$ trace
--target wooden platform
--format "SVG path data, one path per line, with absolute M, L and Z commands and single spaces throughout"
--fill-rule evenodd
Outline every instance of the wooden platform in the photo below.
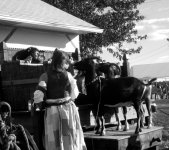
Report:
M 88 150 L 143 150 L 145 149 L 158 150 L 158 148 L 161 143 L 162 135 L 162 131 L 163 127 L 152 127 L 151 129 L 147 129 L 147 127 L 144 128 L 142 132 L 138 135 L 134 134 L 135 128 L 135 126 L 130 126 L 130 130 L 128 131 L 115 131 L 117 130 L 113 127 L 107 128 L 106 130 L 106 134 L 105 136 L 101 136 L 94 134 L 94 131 L 89 131 L 84 133 L 86 145 Z

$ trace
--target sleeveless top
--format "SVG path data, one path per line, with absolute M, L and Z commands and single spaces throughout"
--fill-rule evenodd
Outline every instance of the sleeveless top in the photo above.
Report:
M 52 99 L 63 98 L 69 95 L 71 91 L 70 91 L 71 89 L 70 84 L 67 73 L 66 71 L 62 72 L 55 71 L 51 71 L 47 73 L 47 88 L 46 95 L 47 99 Z

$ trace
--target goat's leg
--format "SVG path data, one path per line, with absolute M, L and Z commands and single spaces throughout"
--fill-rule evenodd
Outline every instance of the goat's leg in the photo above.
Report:
M 106 134 L 105 127 L 105 121 L 104 116 L 102 116 L 100 117 L 101 121 L 101 129 L 100 136 L 104 136 Z
M 127 108 L 128 107 L 124 106 L 121 108 L 123 109 L 123 113 L 125 121 L 125 126 L 123 130 L 124 131 L 128 131 L 129 129 L 129 125 L 127 119 Z
M 139 134 L 137 133 L 142 132 L 142 129 L 140 127 L 141 113 L 141 106 L 140 102 L 138 102 L 134 104 L 134 107 L 136 111 L 137 115 L 137 124 L 135 132 L 135 134 Z
M 151 95 L 151 99 L 153 99 L 153 92 Z
M 98 116 L 97 107 L 94 107 L 92 111 L 94 116 L 96 125 L 95 130 L 96 131 L 95 134 L 100 134 L 101 130 L 100 132 L 101 123 L 100 118 Z
M 120 119 L 118 113 L 119 115 L 119 108 L 117 107 L 115 108 L 114 108 L 116 120 L 118 124 L 117 125 L 117 129 L 115 130 L 119 130 L 117 131 L 121 130 L 122 127 Z
M 145 100 L 146 105 L 149 117 L 148 115 L 148 128 L 151 128 L 152 126 L 152 118 L 151 105 L 150 97 L 148 96 Z
M 145 110 L 143 104 L 141 104 L 141 116 L 140 127 L 143 128 L 144 128 L 145 120 Z
M 101 125 L 100 120 L 98 116 L 97 109 L 97 107 L 95 106 L 93 106 L 92 111 L 93 114 L 95 119 L 95 125 L 96 123 L 94 130 L 96 131 L 95 134 L 99 134 L 100 132 L 100 123 Z
M 96 117 L 96 126 L 95 130 L 96 130 L 95 134 L 100 134 L 101 132 L 101 119 L 98 117 Z
M 101 123 L 101 128 L 100 126 L 101 131 L 100 132 L 100 136 L 104 136 L 105 134 L 105 125 L 104 112 L 104 107 L 102 103 L 100 103 L 100 107 L 101 106 L 98 112 L 98 118 L 100 119 Z

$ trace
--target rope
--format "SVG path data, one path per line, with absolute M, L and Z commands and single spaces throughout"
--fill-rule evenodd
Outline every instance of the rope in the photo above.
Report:
M 100 76 L 97 76 L 97 77 L 87 84 L 85 85 L 87 86 L 93 83 L 99 79 L 100 79 Z
M 101 85 L 101 79 L 99 75 L 97 78 L 99 81 L 99 102 L 97 106 L 96 119 L 97 120 L 98 119 L 98 115 L 100 107 L 101 99 L 101 87 L 102 83 Z M 92 140 L 92 149 L 94 150 L 94 146 L 93 139 Z M 96 125 L 94 128 L 94 132 L 96 127 Z M 97 122 L 96 123 L 97 125 Z
M 100 107 L 101 99 L 101 79 L 102 78 L 98 77 L 99 83 L 99 102 L 97 106 L 96 119 L 97 120 L 98 119 L 98 115 Z M 94 129 L 95 131 L 95 128 Z

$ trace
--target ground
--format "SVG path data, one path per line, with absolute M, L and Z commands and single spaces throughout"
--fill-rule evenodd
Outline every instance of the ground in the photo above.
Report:
M 162 141 L 162 145 L 160 146 L 160 150 L 169 150 L 169 100 L 156 100 L 155 102 L 157 105 L 157 112 L 153 114 L 153 122 L 155 126 L 160 126 L 164 127 L 163 130 Z

